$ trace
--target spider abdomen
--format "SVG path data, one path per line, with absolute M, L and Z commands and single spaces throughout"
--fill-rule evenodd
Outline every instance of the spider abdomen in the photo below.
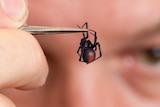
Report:
M 96 55 L 95 51 L 90 48 L 86 48 L 84 51 L 83 56 L 83 61 L 87 63 L 89 63 L 95 60 L 96 56 Z

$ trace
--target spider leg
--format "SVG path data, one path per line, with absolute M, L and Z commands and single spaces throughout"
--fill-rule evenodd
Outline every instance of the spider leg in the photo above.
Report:
M 88 23 L 87 22 L 81 27 L 78 25 L 77 24 L 78 28 L 82 28 L 80 29 L 84 28 L 88 29 Z M 87 39 L 89 34 L 87 33 L 89 32 L 82 32 L 84 38 Z
M 81 47 L 79 47 L 77 51 L 77 54 L 80 56 L 81 55 L 80 52 Z
M 83 55 L 82 57 L 83 53 L 83 51 L 81 49 L 83 48 L 79 47 L 77 51 L 77 53 L 79 56 L 79 61 L 84 62 L 82 59 L 83 59 Z M 80 54 L 80 52 L 81 52 L 81 53 Z
M 86 27 L 84 28 L 88 29 L 88 23 L 86 22 L 82 27 L 82 28 Z
M 99 54 L 99 56 L 94 60 L 100 59 L 98 58 L 102 57 L 102 53 L 101 49 L 100 44 L 101 43 L 97 42 L 95 47 L 95 51 L 96 51 L 98 46 Z
M 87 39 L 88 37 L 88 32 L 82 32 L 84 38 Z
M 83 37 L 86 39 L 87 39 L 89 35 L 88 32 L 81 32 L 83 33 Z M 88 23 L 86 22 L 82 27 L 82 28 L 86 27 L 84 28 L 88 29 Z
M 87 30 L 88 28 L 88 23 L 87 22 L 81 27 L 78 25 L 77 24 L 78 28 L 84 28 L 84 26 Z
M 90 34 L 94 36 L 94 43 L 92 44 L 92 48 L 96 47 L 97 41 L 97 33 L 95 31 L 91 30 L 89 31 L 91 31 Z

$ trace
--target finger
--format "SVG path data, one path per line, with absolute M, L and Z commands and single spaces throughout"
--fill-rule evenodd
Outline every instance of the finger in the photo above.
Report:
M 16 107 L 12 101 L 8 98 L 5 96 L 1 94 L 0 95 L 0 107 Z
M 0 28 L 4 28 L 11 27 L 17 28 L 23 25 L 25 22 L 28 16 L 28 8 L 26 0 L 0 0 L 0 19 L 1 17 L 0 24 Z
M 45 82 L 48 72 L 48 67 L 46 59 L 44 54 L 41 48 L 35 38 L 33 38 L 33 36 L 25 32 L 15 29 L 0 29 L 0 60 L 0 88 L 13 87 L 25 89 L 30 89 L 38 87 L 43 85 Z

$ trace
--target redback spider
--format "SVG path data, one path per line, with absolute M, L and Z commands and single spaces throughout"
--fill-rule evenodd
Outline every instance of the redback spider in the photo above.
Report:
M 80 45 L 77 51 L 78 55 L 80 56 L 79 61 L 87 63 L 87 64 L 92 62 L 98 59 L 102 56 L 101 47 L 100 49 L 100 44 L 101 43 L 97 42 L 97 34 L 96 32 L 92 30 L 88 30 L 88 32 L 83 32 L 83 38 L 81 40 Z M 94 43 L 92 43 L 89 39 L 89 35 L 93 35 L 94 37 Z M 77 26 L 80 28 L 84 28 L 85 26 L 87 30 L 88 28 L 88 23 L 86 23 L 81 27 Z M 99 52 L 98 58 L 96 55 L 97 47 Z

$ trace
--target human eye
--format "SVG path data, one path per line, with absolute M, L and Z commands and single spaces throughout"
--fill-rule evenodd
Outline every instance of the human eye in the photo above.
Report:
M 144 60 L 144 62 L 153 66 L 160 66 L 159 63 L 160 65 L 160 47 L 155 47 L 151 48 L 143 50 L 141 54 L 142 60 Z
M 133 66 L 129 69 L 127 68 L 125 73 L 123 75 L 124 78 L 128 84 L 129 85 L 136 91 L 140 94 L 144 96 L 151 97 L 160 98 L 160 91 L 159 93 L 160 87 L 160 45 L 156 45 L 158 46 L 153 46 L 140 48 L 138 47 L 131 49 L 132 51 L 129 53 L 131 58 L 134 60 Z
M 160 46 L 155 46 L 157 47 L 152 47 L 144 49 L 138 50 L 136 54 L 137 65 L 136 65 L 138 69 L 136 70 L 141 70 L 139 69 L 141 68 L 142 75 L 144 72 L 144 75 L 153 76 L 151 75 L 159 76 L 160 78 Z M 139 72 L 141 71 L 137 71 Z

